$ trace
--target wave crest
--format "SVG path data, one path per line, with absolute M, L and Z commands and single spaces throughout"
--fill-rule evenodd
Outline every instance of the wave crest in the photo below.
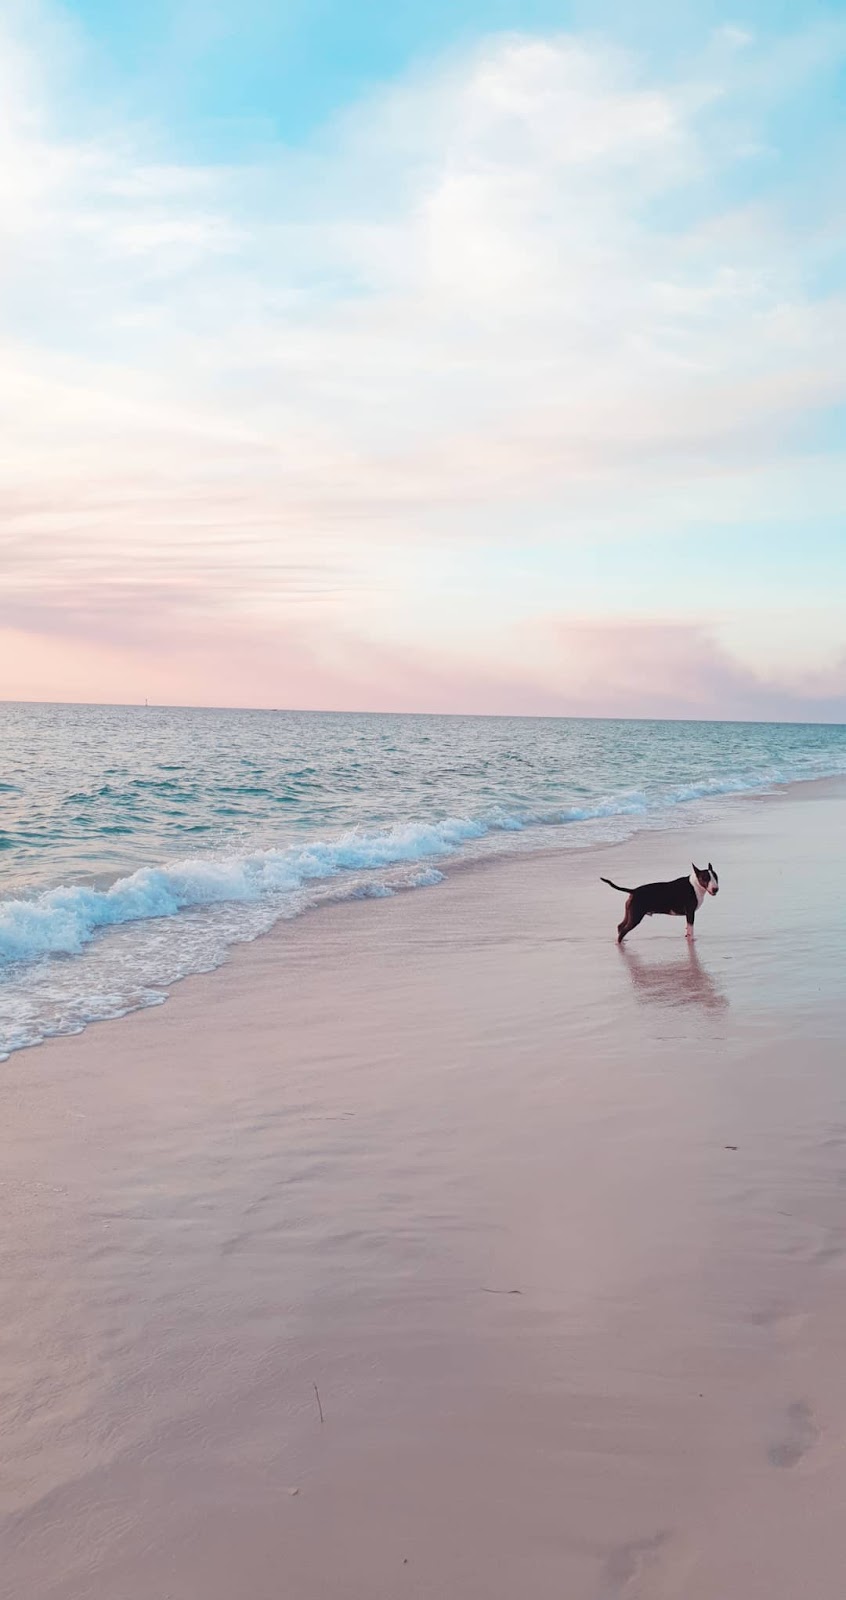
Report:
M 336 840 L 262 851 L 242 856 L 185 859 L 160 867 L 145 867 L 103 889 L 62 885 L 31 897 L 0 902 L 0 964 L 11 964 L 45 956 L 79 954 L 98 932 L 127 923 L 174 916 L 185 909 L 229 903 L 247 903 L 290 893 L 310 882 L 330 879 L 344 872 L 366 872 L 453 854 L 464 842 L 486 835 L 487 825 L 467 819 L 451 818 L 432 824 L 406 824 L 372 834 L 349 833 Z M 414 887 L 437 881 L 437 876 L 418 875 Z M 369 894 L 387 892 L 370 887 Z

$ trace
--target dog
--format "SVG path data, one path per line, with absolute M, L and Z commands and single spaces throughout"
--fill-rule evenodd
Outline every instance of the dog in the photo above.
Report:
M 670 881 L 645 884 L 633 889 L 624 888 L 603 877 L 601 881 L 628 896 L 623 920 L 617 927 L 617 942 L 621 945 L 626 937 L 645 917 L 660 914 L 686 917 L 686 938 L 694 938 L 694 918 L 707 895 L 716 896 L 719 889 L 718 875 L 710 862 L 705 870 L 693 865 L 691 875 Z

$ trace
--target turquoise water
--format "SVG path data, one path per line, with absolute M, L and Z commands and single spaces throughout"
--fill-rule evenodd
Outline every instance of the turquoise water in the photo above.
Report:
M 450 861 L 496 851 L 583 846 L 675 820 L 698 822 L 723 795 L 846 772 L 846 728 L 832 726 L 360 715 L 141 708 L 0 705 L 0 1053 L 163 998 L 179 976 L 219 965 L 229 947 L 323 900 L 384 895 L 418 887 L 435 888 Z

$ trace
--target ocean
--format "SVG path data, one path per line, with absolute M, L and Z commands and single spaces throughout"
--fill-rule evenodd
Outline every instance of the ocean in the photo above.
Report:
M 620 841 L 639 830 L 683 822 L 701 827 L 720 797 L 846 773 L 846 726 L 340 714 L 133 707 L 4 704 L 0 717 L 0 1055 L 163 999 L 181 977 L 220 966 L 230 948 L 327 901 L 436 889 L 451 864 L 485 855 Z

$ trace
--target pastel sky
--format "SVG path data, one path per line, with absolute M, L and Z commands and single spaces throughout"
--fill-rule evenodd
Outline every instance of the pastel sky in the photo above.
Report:
M 0 698 L 421 710 L 846 720 L 846 5 L 750 0 L 736 10 L 707 0 L 393 0 L 151 0 L 0 3 Z

